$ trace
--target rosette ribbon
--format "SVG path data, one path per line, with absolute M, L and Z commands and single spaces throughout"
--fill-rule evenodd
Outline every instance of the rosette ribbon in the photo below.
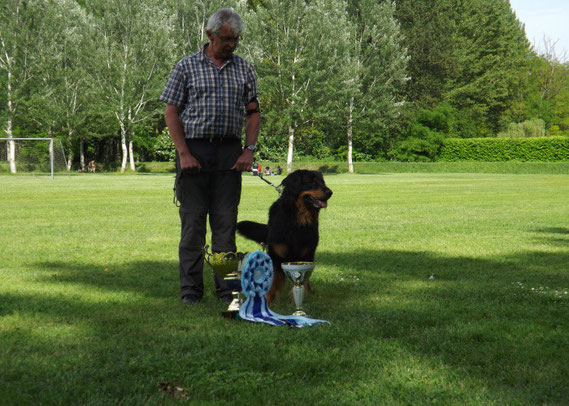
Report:
M 278 326 L 287 325 L 293 327 L 297 327 L 312 326 L 330 322 L 323 320 L 312 319 L 302 316 L 286 316 L 275 313 L 270 310 L 267 304 L 265 297 L 271 286 L 273 275 L 273 266 L 272 261 L 269 255 L 262 251 L 254 251 L 246 256 L 241 271 L 241 277 L 242 291 L 247 297 L 246 301 L 241 305 L 239 315 L 242 319 L 254 322 L 266 323 L 272 325 Z

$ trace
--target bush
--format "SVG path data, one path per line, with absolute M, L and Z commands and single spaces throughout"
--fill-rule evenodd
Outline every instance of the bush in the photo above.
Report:
M 408 132 L 407 138 L 397 144 L 394 149 L 390 152 L 389 156 L 394 159 L 399 161 L 420 162 L 433 161 L 438 154 L 444 139 L 455 133 L 454 110 L 448 103 L 442 103 L 434 108 L 433 110 L 421 109 L 413 120 Z
M 175 158 L 175 146 L 171 139 L 169 134 L 168 129 L 164 129 L 158 136 L 153 147 L 154 156 L 157 161 L 174 162 Z
M 545 121 L 541 119 L 535 119 L 531 120 L 528 120 L 521 123 L 510 123 L 507 130 L 498 134 L 498 138 L 521 138 L 542 137 L 546 137 Z
M 444 161 L 448 162 L 459 161 L 484 161 L 488 162 L 509 161 L 513 160 L 522 161 L 531 161 L 552 162 L 565 161 L 569 160 L 569 137 L 538 137 L 536 138 L 483 138 L 461 139 L 454 138 L 444 140 L 437 161 Z
M 312 156 L 318 159 L 322 159 L 331 155 L 331 150 L 325 133 L 313 127 L 310 127 L 297 132 L 297 136 L 295 140 L 295 149 L 297 154 L 305 156 Z

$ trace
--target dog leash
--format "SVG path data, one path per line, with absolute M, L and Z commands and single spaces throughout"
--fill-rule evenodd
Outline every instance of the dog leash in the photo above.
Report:
M 283 187 L 281 186 L 277 186 L 272 183 L 264 178 L 262 174 L 260 172 L 258 175 L 260 178 L 262 180 L 268 184 L 269 185 L 275 188 L 276 190 L 279 194 L 280 196 L 283 192 Z

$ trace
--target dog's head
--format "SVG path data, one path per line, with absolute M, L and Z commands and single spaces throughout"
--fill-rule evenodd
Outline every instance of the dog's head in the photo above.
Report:
M 304 170 L 297 170 L 286 177 L 281 184 L 284 188 L 282 196 L 287 202 L 296 204 L 297 207 L 302 207 L 311 211 L 317 211 L 322 208 L 326 208 L 328 199 L 332 196 L 333 192 L 325 184 L 322 174 L 318 171 Z

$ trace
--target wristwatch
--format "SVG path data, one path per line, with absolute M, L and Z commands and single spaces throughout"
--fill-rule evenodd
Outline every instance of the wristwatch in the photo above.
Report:
M 244 149 L 247 149 L 253 152 L 254 152 L 256 147 L 254 146 L 256 145 L 245 145 Z

